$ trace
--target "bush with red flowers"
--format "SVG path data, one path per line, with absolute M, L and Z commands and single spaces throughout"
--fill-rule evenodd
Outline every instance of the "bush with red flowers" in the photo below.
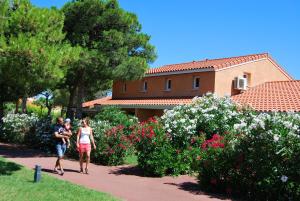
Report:
M 299 136 L 300 114 L 294 114 L 276 113 L 264 114 L 262 113 L 251 117 L 248 123 L 235 124 L 235 131 L 221 136 L 215 134 L 201 145 L 202 153 L 199 163 L 199 183 L 202 189 L 214 192 L 220 192 L 238 196 L 250 200 L 300 200 L 300 159 L 299 155 L 300 151 L 300 134 Z
M 195 169 L 198 161 L 200 156 L 200 151 L 199 147 L 202 143 L 203 139 L 204 138 L 196 136 L 192 137 L 190 141 L 183 143 L 187 146 L 177 146 L 177 143 L 174 143 L 170 134 L 166 133 L 160 119 L 151 118 L 147 121 L 143 122 L 136 126 L 132 134 L 131 138 L 135 144 L 137 152 L 138 158 L 138 164 L 140 168 L 144 170 L 145 175 L 153 176 L 176 175 L 190 173 L 193 166 Z
M 131 143 L 128 137 L 125 132 L 126 132 L 126 128 L 124 126 L 120 125 L 118 126 L 113 127 L 105 132 L 104 135 L 100 136 L 101 137 L 97 139 L 97 150 L 93 153 L 92 158 L 93 161 L 100 164 L 107 165 L 119 165 L 124 164 L 124 160 L 125 158 L 131 150 L 132 148 Z
M 135 143 L 138 159 L 138 166 L 143 170 L 145 175 L 152 176 L 162 176 L 166 174 L 169 170 L 171 166 L 172 157 L 173 151 L 174 151 L 170 143 L 170 139 L 166 134 L 161 123 L 157 120 L 152 117 L 149 121 L 138 124 L 134 130 L 131 138 Z

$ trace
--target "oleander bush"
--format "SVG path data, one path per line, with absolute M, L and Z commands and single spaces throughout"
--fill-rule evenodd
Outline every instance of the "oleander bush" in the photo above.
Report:
M 102 135 L 98 137 L 100 137 L 98 140 L 97 144 L 97 148 L 93 155 L 94 161 L 101 164 L 106 165 L 120 165 L 124 164 L 125 160 L 125 157 L 130 153 L 131 147 L 131 143 L 128 137 L 125 133 L 125 127 L 121 125 L 117 126 L 115 126 L 110 129 L 106 130 L 106 132 Z
M 131 141 L 135 143 L 135 145 L 137 152 L 138 161 L 138 165 L 143 171 L 145 175 L 152 176 L 163 176 L 168 173 L 169 173 L 172 166 L 173 155 L 175 150 L 171 145 L 170 137 L 166 133 L 161 122 L 156 119 L 152 118 L 148 120 L 150 121 L 143 122 L 137 125 L 134 130 L 130 136 Z
M 279 113 L 263 114 L 253 115 L 247 123 L 243 122 L 234 126 L 236 128 L 235 133 L 230 133 L 222 137 L 214 135 L 212 139 L 207 140 L 202 146 L 203 151 L 201 156 L 199 168 L 199 182 L 202 188 L 211 191 L 243 196 L 247 199 L 252 200 L 300 200 L 300 137 L 299 133 L 300 115 L 291 113 Z
M 1 130 L 0 137 L 1 141 L 5 142 L 14 143 L 25 143 L 28 138 L 30 134 L 35 132 L 35 127 L 38 120 L 38 117 L 34 114 L 29 115 L 25 114 L 13 114 L 9 113 L 3 118 L 3 122 L 1 126 Z
M 53 134 L 54 126 L 52 122 L 52 118 L 50 117 L 43 117 L 38 120 L 35 127 L 35 132 L 30 134 L 29 136 L 30 136 L 27 141 L 27 144 L 29 144 L 33 147 L 39 149 L 40 149 L 48 153 L 54 153 L 55 151 L 55 143 Z
M 186 105 L 182 105 L 175 107 L 171 110 L 167 110 L 163 116 L 161 117 L 165 131 L 170 137 L 172 147 L 177 151 L 173 155 L 174 161 L 171 169 L 173 169 L 172 174 L 175 175 L 198 171 L 199 158 L 201 154 L 201 149 L 199 148 L 204 140 L 209 139 L 215 134 L 223 135 L 233 130 L 235 125 L 248 121 L 248 117 L 253 113 L 249 110 L 241 109 L 231 101 L 229 97 L 224 97 L 220 98 L 213 94 L 210 93 L 203 97 L 194 97 L 192 104 Z
M 90 127 L 93 129 L 95 142 L 97 147 L 96 150 L 92 150 L 91 155 L 91 161 L 92 161 L 98 164 L 107 165 L 119 165 L 124 164 L 126 156 L 130 155 L 134 153 L 134 147 L 129 139 L 129 135 L 131 134 L 133 126 L 138 122 L 136 117 L 131 116 L 126 114 L 118 108 L 114 107 L 105 107 L 102 111 L 91 120 L 90 121 Z M 76 148 L 76 143 L 77 131 L 80 125 L 80 120 L 76 120 L 71 124 L 73 125 L 72 129 L 74 133 L 71 139 L 71 147 L 69 148 L 68 155 L 74 158 L 78 158 L 78 152 Z

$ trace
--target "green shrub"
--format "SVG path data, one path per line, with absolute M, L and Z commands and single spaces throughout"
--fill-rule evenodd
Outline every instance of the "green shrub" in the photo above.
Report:
M 28 144 L 32 145 L 32 147 L 39 149 L 40 149 L 49 153 L 54 153 L 55 151 L 55 143 L 53 133 L 54 130 L 52 121 L 51 117 L 43 117 L 45 118 L 40 118 L 36 124 L 35 132 L 32 134 L 30 138 L 28 138 L 27 143 Z
M 300 116 L 296 114 L 283 114 L 273 113 L 271 114 L 260 114 L 253 117 L 249 124 L 244 123 L 235 125 L 237 134 L 224 139 L 224 148 L 220 147 L 216 148 L 211 147 L 204 151 L 200 161 L 199 182 L 202 188 L 212 191 L 226 192 L 232 194 L 243 196 L 250 200 L 300 200 L 300 154 L 300 138 L 299 134 Z
M 34 133 L 36 124 L 38 120 L 37 116 L 33 114 L 32 115 L 22 114 L 7 114 L 3 119 L 3 123 L 1 127 L 1 130 L 0 139 L 5 142 L 16 143 L 25 143 L 30 134 Z
M 91 158 L 92 162 L 99 164 L 106 165 L 119 165 L 124 164 L 126 156 L 132 153 L 132 149 L 131 142 L 128 138 L 127 132 L 129 128 L 125 128 L 125 127 L 121 125 L 117 126 L 113 126 L 106 121 L 95 120 L 91 120 L 90 123 L 91 128 L 93 128 L 94 137 L 97 148 L 91 152 Z M 68 151 L 68 155 L 75 158 L 78 158 L 78 152 L 76 148 L 76 132 L 71 139 L 71 143 L 72 145 Z M 77 119 L 73 124 L 73 129 L 75 133 L 78 129 L 79 125 L 79 121 Z
M 130 136 L 131 141 L 134 142 L 136 147 L 138 160 L 138 166 L 143 170 L 145 175 L 154 176 L 162 176 L 168 173 L 170 169 L 172 163 L 172 159 L 174 152 L 175 152 L 170 143 L 170 139 L 166 134 L 161 123 L 155 119 L 150 119 L 149 121 L 138 124 Z
M 121 125 L 113 127 L 105 132 L 104 135 L 99 136 L 99 138 L 97 142 L 97 148 L 94 154 L 94 161 L 101 164 L 106 165 L 120 165 L 124 164 L 126 156 L 128 155 L 130 148 L 131 144 L 129 140 L 127 135 L 124 132 L 124 126 Z
M 126 129 L 127 128 L 134 124 L 138 122 L 136 117 L 134 116 L 128 115 L 123 111 L 119 108 L 114 106 L 106 106 L 108 107 L 103 107 L 103 108 L 100 113 L 95 116 L 94 120 L 97 120 L 111 122 L 109 123 L 113 126 L 123 125 Z
M 41 118 L 46 117 L 47 115 L 47 110 L 44 106 L 44 108 L 41 108 L 41 107 L 31 103 L 27 104 L 27 113 L 32 114 L 32 113 Z

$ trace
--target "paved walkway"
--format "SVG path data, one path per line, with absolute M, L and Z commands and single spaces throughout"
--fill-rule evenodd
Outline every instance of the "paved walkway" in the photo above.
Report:
M 70 160 L 64 160 L 65 175 L 63 176 L 51 173 L 56 159 L 55 157 L 48 157 L 36 151 L 16 146 L 4 144 L 0 143 L 0 155 L 10 160 L 23 165 L 29 168 L 33 168 L 37 164 L 42 165 L 43 171 L 60 179 L 65 180 L 100 191 L 109 193 L 124 200 L 133 201 L 195 201 L 193 200 L 210 201 L 225 200 L 227 199 L 213 195 L 208 195 L 198 190 L 196 179 L 189 176 L 155 178 L 143 177 L 137 169 L 131 166 L 108 167 L 91 164 L 89 168 L 89 175 L 81 174 L 77 173 L 78 167 L 78 162 Z

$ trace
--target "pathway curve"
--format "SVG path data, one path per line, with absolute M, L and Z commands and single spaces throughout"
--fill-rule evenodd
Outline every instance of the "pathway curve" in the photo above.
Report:
M 109 193 L 124 200 L 133 201 L 192 201 L 196 200 L 207 201 L 216 201 L 225 200 L 227 199 L 213 195 L 207 195 L 197 189 L 197 182 L 195 178 L 188 176 L 155 178 L 143 177 L 137 169 L 131 166 L 108 167 L 91 164 L 89 168 L 89 175 L 81 174 L 78 173 L 78 162 L 70 160 L 64 160 L 65 175 L 63 176 L 51 173 L 56 159 L 55 157 L 48 157 L 34 150 L 30 150 L 19 146 L 11 145 L 0 143 L 0 155 L 10 160 L 32 169 L 37 164 L 41 165 L 44 171 L 60 179 L 65 180 L 100 191 Z

